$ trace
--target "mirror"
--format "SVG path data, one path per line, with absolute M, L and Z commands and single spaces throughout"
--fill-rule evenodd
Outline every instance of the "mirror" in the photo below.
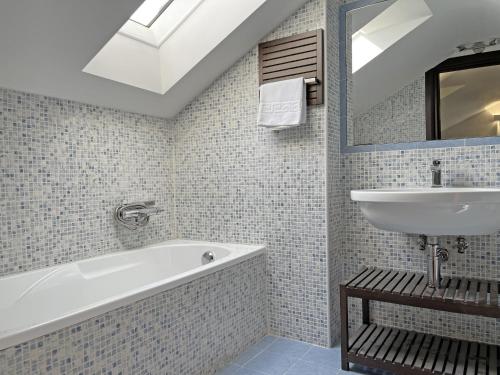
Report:
M 344 143 L 348 146 L 388 144 L 496 136 L 500 135 L 500 8 L 500 0 L 364 0 L 349 4 L 341 14 L 341 24 L 345 32 L 345 43 L 341 48 L 344 90 L 347 98 L 343 106 Z

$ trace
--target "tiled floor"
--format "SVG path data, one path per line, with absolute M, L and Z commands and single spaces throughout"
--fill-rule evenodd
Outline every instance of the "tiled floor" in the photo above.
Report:
M 218 371 L 216 375 L 338 375 L 355 375 L 356 373 L 367 374 L 385 374 L 382 372 L 359 367 L 351 367 L 353 371 L 349 372 L 341 370 L 340 351 L 339 347 L 329 349 L 320 347 L 297 341 L 270 336 L 266 336 L 259 342 L 248 349 L 226 367 Z

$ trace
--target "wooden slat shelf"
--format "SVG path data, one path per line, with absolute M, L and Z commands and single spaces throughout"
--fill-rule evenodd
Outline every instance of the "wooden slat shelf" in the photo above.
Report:
M 427 286 L 427 279 L 425 274 L 402 271 L 399 272 L 374 268 L 366 268 L 342 285 L 347 289 L 348 296 L 367 299 L 452 312 L 484 316 L 495 318 L 500 318 L 500 308 L 498 292 L 500 282 L 456 277 L 445 277 L 442 284 L 444 288 L 436 289 Z
M 500 308 L 498 292 L 500 282 L 459 277 L 443 277 L 441 289 L 428 288 L 426 275 L 419 273 L 371 268 L 365 268 L 340 286 L 342 368 L 348 371 L 350 362 L 386 370 L 399 374 L 495 375 L 499 374 L 500 354 L 500 347 L 481 343 L 463 341 L 416 332 L 410 332 L 400 329 L 385 327 L 370 323 L 369 314 L 369 301 L 371 300 L 431 309 L 459 313 L 500 318 Z M 348 320 L 348 297 L 360 298 L 362 302 L 363 325 L 349 339 Z
M 498 367 L 500 363 L 500 351 L 498 346 L 447 338 L 421 333 L 371 324 L 363 324 L 350 339 L 347 357 L 349 361 L 361 364 L 366 366 L 379 368 L 401 374 L 434 374 L 461 375 L 465 374 L 482 375 L 497 375 L 500 371 Z

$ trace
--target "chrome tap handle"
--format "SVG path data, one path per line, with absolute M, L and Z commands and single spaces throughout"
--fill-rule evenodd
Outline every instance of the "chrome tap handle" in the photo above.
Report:
M 467 249 L 469 248 L 469 244 L 465 238 L 466 237 L 460 236 L 456 238 L 456 245 L 455 243 L 454 248 L 456 248 L 459 254 L 464 254 Z
M 431 170 L 432 174 L 432 187 L 435 188 L 443 187 L 442 182 L 441 159 L 434 159 L 432 162 Z
M 129 229 L 134 230 L 147 225 L 152 215 L 156 215 L 164 211 L 164 209 L 158 207 L 154 207 L 156 201 L 147 201 L 145 202 L 139 202 L 127 204 L 123 204 L 115 208 L 114 215 L 115 220 Z

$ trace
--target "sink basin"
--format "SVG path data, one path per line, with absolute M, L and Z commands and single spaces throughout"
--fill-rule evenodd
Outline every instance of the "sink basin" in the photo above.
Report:
M 421 189 L 393 189 L 355 190 L 351 191 L 351 199 L 358 202 L 362 212 L 371 224 L 380 229 L 389 231 L 437 236 L 442 235 L 481 235 L 494 233 L 500 229 L 500 189 L 492 188 L 423 188 Z

